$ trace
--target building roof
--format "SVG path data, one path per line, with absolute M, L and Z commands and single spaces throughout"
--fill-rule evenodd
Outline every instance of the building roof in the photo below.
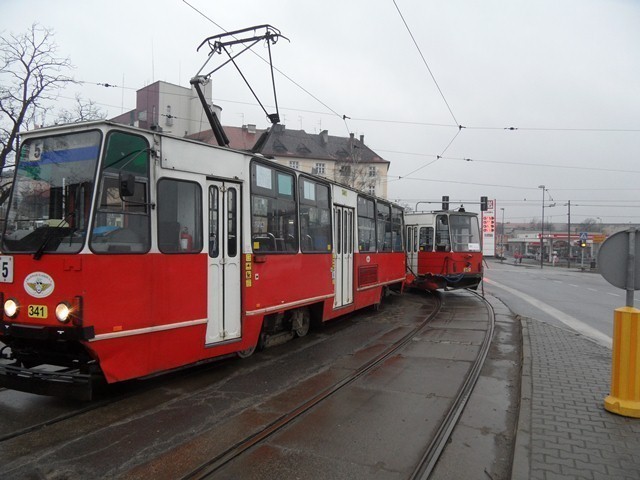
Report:
M 238 150 L 253 150 L 253 148 L 260 137 L 267 130 L 261 129 L 257 129 L 255 125 L 248 124 L 241 127 L 225 126 L 223 127 L 229 141 L 229 147 Z M 211 129 L 189 135 L 185 138 L 201 141 L 210 144 L 217 145 L 217 142 L 212 130 Z
M 388 165 L 389 161 L 385 160 L 364 144 L 364 134 L 358 140 L 352 133 L 349 138 L 329 135 L 327 129 L 317 134 L 311 134 L 301 130 L 289 130 L 283 125 L 276 124 L 263 133 L 253 149 L 267 156 L 305 158 L 317 160 L 340 161 L 351 161 L 355 159 L 359 162 L 366 163 L 382 163 Z

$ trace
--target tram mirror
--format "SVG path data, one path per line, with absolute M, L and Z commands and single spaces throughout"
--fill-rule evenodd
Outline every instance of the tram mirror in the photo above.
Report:
M 119 192 L 121 197 L 133 196 L 135 192 L 135 176 L 132 174 L 126 174 L 120 171 L 119 180 L 119 186 L 120 184 Z

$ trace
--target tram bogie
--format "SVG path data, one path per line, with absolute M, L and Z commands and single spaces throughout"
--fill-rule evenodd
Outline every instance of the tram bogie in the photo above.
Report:
M 443 210 L 434 212 L 416 213 L 407 213 L 405 217 L 408 282 L 410 286 L 427 290 L 445 290 L 461 288 L 477 289 L 483 275 L 483 262 L 477 214 L 463 211 Z
M 2 242 L 0 289 L 3 309 L 0 324 L 0 340 L 5 346 L 0 364 L 0 385 L 29 392 L 90 398 L 92 378 L 98 375 L 109 383 L 148 376 L 232 353 L 244 357 L 273 341 L 272 337 L 304 337 L 313 321 L 320 322 L 378 303 L 385 288 L 402 288 L 406 271 L 401 207 L 319 177 L 296 171 L 255 155 L 107 122 L 46 128 L 23 134 Z

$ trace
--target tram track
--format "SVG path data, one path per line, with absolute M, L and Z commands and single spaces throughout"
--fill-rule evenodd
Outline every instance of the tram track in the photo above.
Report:
M 487 309 L 489 316 L 489 324 L 479 353 L 458 393 L 455 398 L 449 411 L 445 417 L 432 441 L 425 451 L 421 460 L 411 476 L 411 480 L 427 480 L 434 469 L 441 454 L 445 448 L 474 388 L 479 377 L 490 349 L 495 327 L 495 312 L 490 303 L 481 295 L 471 290 L 466 290 L 480 300 Z
M 307 412 L 340 390 L 351 384 L 380 365 L 404 347 L 426 328 L 432 320 L 436 318 L 442 307 L 442 302 L 439 296 L 435 296 L 436 301 L 433 310 L 423 321 L 401 338 L 357 369 L 351 374 L 280 417 L 260 431 L 256 432 L 235 444 L 227 450 L 197 467 L 182 477 L 182 480 L 194 480 L 210 478 L 223 467 L 239 457 L 253 447 L 264 441 L 302 416 Z
M 435 297 L 437 301 L 432 312 L 417 326 L 382 352 L 371 359 L 351 374 L 280 417 L 260 430 L 235 443 L 226 450 L 198 466 L 188 473 L 182 476 L 182 480 L 195 480 L 213 478 L 228 465 L 237 460 L 242 462 L 241 457 L 299 419 L 333 395 L 352 384 L 381 365 L 395 355 L 414 339 L 422 334 L 426 328 L 440 314 L 443 304 L 440 297 Z M 433 470 L 450 437 L 479 377 L 490 347 L 494 331 L 495 317 L 492 306 L 480 295 L 469 290 L 469 294 L 481 302 L 487 311 L 489 321 L 478 354 L 447 411 L 410 477 L 413 480 L 427 479 Z

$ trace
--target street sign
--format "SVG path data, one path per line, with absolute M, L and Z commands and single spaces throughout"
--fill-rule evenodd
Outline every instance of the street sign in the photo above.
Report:
M 601 245 L 598 255 L 597 262 L 601 275 L 610 283 L 618 288 L 625 289 L 629 287 L 628 282 L 629 260 L 629 231 L 622 231 L 609 236 Z M 635 234 L 634 276 L 633 290 L 640 290 L 640 231 Z
M 588 233 L 586 232 L 581 232 L 580 235 L 580 241 L 587 241 L 588 239 Z

